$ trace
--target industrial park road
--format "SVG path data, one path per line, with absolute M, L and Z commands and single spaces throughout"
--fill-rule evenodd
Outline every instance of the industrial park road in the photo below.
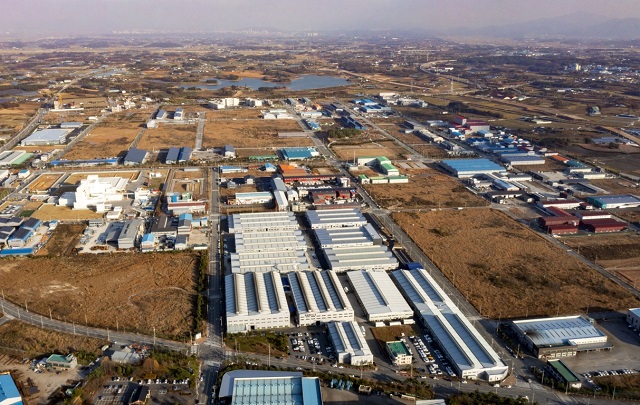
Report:
M 155 345 L 173 350 L 180 351 L 188 349 L 189 345 L 165 339 L 156 338 L 146 335 L 132 333 L 116 332 L 107 329 L 103 329 L 72 323 L 65 322 L 49 318 L 42 315 L 30 312 L 4 299 L 0 299 L 1 310 L 7 319 L 16 319 L 29 324 L 46 329 L 61 332 L 107 340 L 115 343 L 124 345 L 134 343 L 144 344 L 151 346 Z

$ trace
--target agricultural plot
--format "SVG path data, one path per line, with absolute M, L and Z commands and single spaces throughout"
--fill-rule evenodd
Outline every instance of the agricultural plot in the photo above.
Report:
M 47 315 L 50 309 L 54 317 L 81 325 L 85 325 L 85 315 L 89 325 L 115 330 L 153 334 L 154 327 L 157 335 L 177 339 L 186 338 L 193 325 L 193 305 L 195 290 L 193 275 L 198 262 L 197 255 L 190 253 L 136 255 L 130 254 L 67 256 L 63 257 L 43 257 L 3 261 L 0 283 L 4 288 L 5 297 L 14 302 L 28 302 L 30 311 Z
M 278 132 L 294 132 L 302 130 L 296 120 L 264 120 L 260 119 L 250 120 L 209 120 L 209 114 L 207 114 L 208 121 L 205 125 L 204 129 L 203 144 L 205 148 L 220 147 L 226 144 L 231 144 L 238 148 L 292 147 L 299 146 L 310 146 L 314 143 L 308 138 L 278 138 Z
M 638 306 L 639 301 L 624 289 L 582 263 L 531 230 L 498 211 L 487 209 L 468 209 L 425 212 L 396 213 L 392 216 L 404 230 L 478 310 L 484 316 L 491 318 L 509 318 L 531 316 L 571 315 L 585 311 L 616 310 Z
M 450 177 L 434 171 L 418 171 L 410 177 L 409 183 L 397 184 L 369 184 L 364 186 L 379 205 L 388 209 L 413 209 L 434 208 L 467 207 L 488 206 L 488 201 L 470 192 L 458 182 Z M 400 169 L 401 174 L 407 171 Z

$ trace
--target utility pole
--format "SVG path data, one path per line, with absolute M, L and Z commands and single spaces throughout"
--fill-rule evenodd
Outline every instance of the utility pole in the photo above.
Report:
M 51 307 L 49 307 L 50 319 L 51 321 L 52 319 L 52 312 Z
M 156 343 L 156 329 L 154 325 L 153 330 L 153 345 L 155 349 Z

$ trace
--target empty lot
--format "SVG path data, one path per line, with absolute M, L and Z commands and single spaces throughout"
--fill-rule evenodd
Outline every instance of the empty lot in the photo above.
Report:
M 592 311 L 636 307 L 639 303 L 632 295 L 537 234 L 498 211 L 487 209 L 470 209 L 426 212 L 396 213 L 392 216 L 417 244 L 479 311 L 482 315 L 492 318 L 508 318 L 530 316 L 548 316 L 576 314 L 585 311 L 588 307 Z

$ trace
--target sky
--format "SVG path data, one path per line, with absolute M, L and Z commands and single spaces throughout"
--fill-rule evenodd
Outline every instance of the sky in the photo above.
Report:
M 392 0 L 143 0 L 0 0 L 0 33 L 39 35 L 71 35 L 104 34 L 120 31 L 137 30 L 168 32 L 201 32 L 234 31 L 255 28 L 267 28 L 285 31 L 371 29 L 425 29 L 431 31 L 497 26 L 582 12 L 599 16 L 603 19 L 640 18 L 640 0 Z

